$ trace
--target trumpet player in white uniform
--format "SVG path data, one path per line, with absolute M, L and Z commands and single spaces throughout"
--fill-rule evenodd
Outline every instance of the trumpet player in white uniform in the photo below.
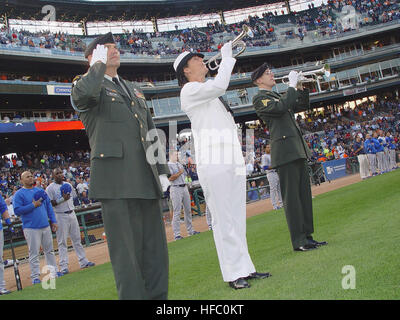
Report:
M 173 66 L 177 73 L 178 83 L 182 88 L 180 96 L 182 109 L 190 119 L 195 151 L 199 181 L 202 187 L 207 205 L 212 213 L 212 228 L 223 280 L 235 289 L 250 288 L 248 280 L 267 278 L 271 274 L 257 272 L 249 255 L 246 236 L 246 182 L 245 165 L 238 136 L 238 132 L 230 108 L 219 99 L 225 92 L 228 87 L 232 71 L 236 61 L 232 56 L 232 41 L 222 46 L 221 53 L 222 60 L 216 77 L 206 81 L 207 67 L 203 60 L 203 54 L 188 52 L 181 53 L 175 61 Z

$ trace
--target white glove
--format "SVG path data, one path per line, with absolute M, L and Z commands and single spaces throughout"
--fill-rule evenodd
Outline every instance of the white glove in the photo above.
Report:
M 300 82 L 304 80 L 307 80 L 306 76 L 304 76 L 302 72 L 301 70 L 298 74 L 298 82 Z
M 159 175 L 160 182 L 162 187 L 162 191 L 164 192 L 167 191 L 168 186 L 170 186 L 170 182 L 166 174 L 161 174 L 163 175 Z
M 289 80 L 289 87 L 291 87 L 296 88 L 298 80 L 299 80 L 299 73 L 295 71 L 291 71 L 288 76 Z
M 228 57 L 232 58 L 232 41 L 227 42 L 229 43 L 224 44 L 224 45 L 221 49 L 221 57 L 223 60 L 226 56 L 227 59 Z
M 98 61 L 100 61 L 105 64 L 107 63 L 107 56 L 108 48 L 103 45 L 98 44 L 94 50 L 93 49 L 92 58 L 90 63 L 90 67 L 95 63 Z

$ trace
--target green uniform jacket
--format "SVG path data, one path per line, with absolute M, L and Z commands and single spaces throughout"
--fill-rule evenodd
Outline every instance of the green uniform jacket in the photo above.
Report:
M 153 141 L 146 141 L 146 136 L 148 131 L 155 128 L 150 112 L 147 108 L 143 93 L 132 82 L 124 81 L 129 89 L 131 97 L 119 86 L 104 77 L 106 65 L 100 62 L 96 62 L 85 75 L 76 77 L 73 83 L 71 95 L 75 108 L 81 111 L 79 115 L 85 127 L 88 136 L 91 149 L 91 168 L 89 194 L 91 198 L 100 199 L 125 199 L 129 198 L 152 199 L 162 198 L 162 190 L 159 179 L 159 174 L 169 174 L 169 169 L 166 163 L 151 165 L 146 161 L 146 152 Z M 163 161 L 165 161 L 165 153 L 163 153 Z
M 308 146 L 303 138 L 302 133 L 295 119 L 295 112 L 303 111 L 310 108 L 309 101 L 309 92 L 306 90 L 296 90 L 290 87 L 285 95 L 281 95 L 278 93 L 266 90 L 259 90 L 258 94 L 253 99 L 253 104 L 258 117 L 265 122 L 270 132 L 271 158 L 271 168 L 275 168 L 301 158 L 307 159 L 311 157 L 311 153 Z

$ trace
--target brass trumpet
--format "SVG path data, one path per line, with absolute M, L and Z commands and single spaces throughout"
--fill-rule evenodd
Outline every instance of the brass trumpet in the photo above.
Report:
M 232 49 L 237 48 L 241 48 L 239 52 L 237 52 L 234 56 L 235 58 L 241 54 L 246 50 L 246 45 L 244 41 L 242 39 L 246 36 L 248 36 L 252 38 L 254 35 L 251 29 L 251 28 L 244 24 L 241 33 L 233 40 L 232 41 Z M 216 61 L 221 59 L 221 54 L 220 52 L 208 60 L 207 59 L 206 66 L 211 70 L 215 70 L 219 68 L 219 63 Z
M 319 69 L 302 72 L 301 71 L 301 76 L 299 80 L 299 82 L 303 83 L 310 82 L 317 82 L 317 81 L 322 79 L 323 76 L 329 77 L 331 73 L 330 67 L 327 63 L 321 68 Z M 283 84 L 288 84 L 289 80 L 288 75 L 286 75 L 282 77 L 275 78 L 275 82 L 277 80 L 281 80 Z

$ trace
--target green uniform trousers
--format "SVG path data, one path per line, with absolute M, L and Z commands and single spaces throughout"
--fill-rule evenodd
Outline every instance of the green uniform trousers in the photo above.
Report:
M 290 234 L 292 243 L 294 249 L 304 245 L 308 242 L 307 238 L 314 232 L 313 223 L 312 198 L 310 180 L 307 163 L 306 159 L 299 159 L 278 167 L 277 170 L 279 176 L 282 196 L 286 218 Z
M 161 202 L 157 199 L 150 200 L 144 199 L 102 199 L 102 214 L 108 245 L 111 262 L 115 278 L 119 299 L 142 300 L 167 299 L 168 287 L 168 255 L 165 228 L 162 218 Z

